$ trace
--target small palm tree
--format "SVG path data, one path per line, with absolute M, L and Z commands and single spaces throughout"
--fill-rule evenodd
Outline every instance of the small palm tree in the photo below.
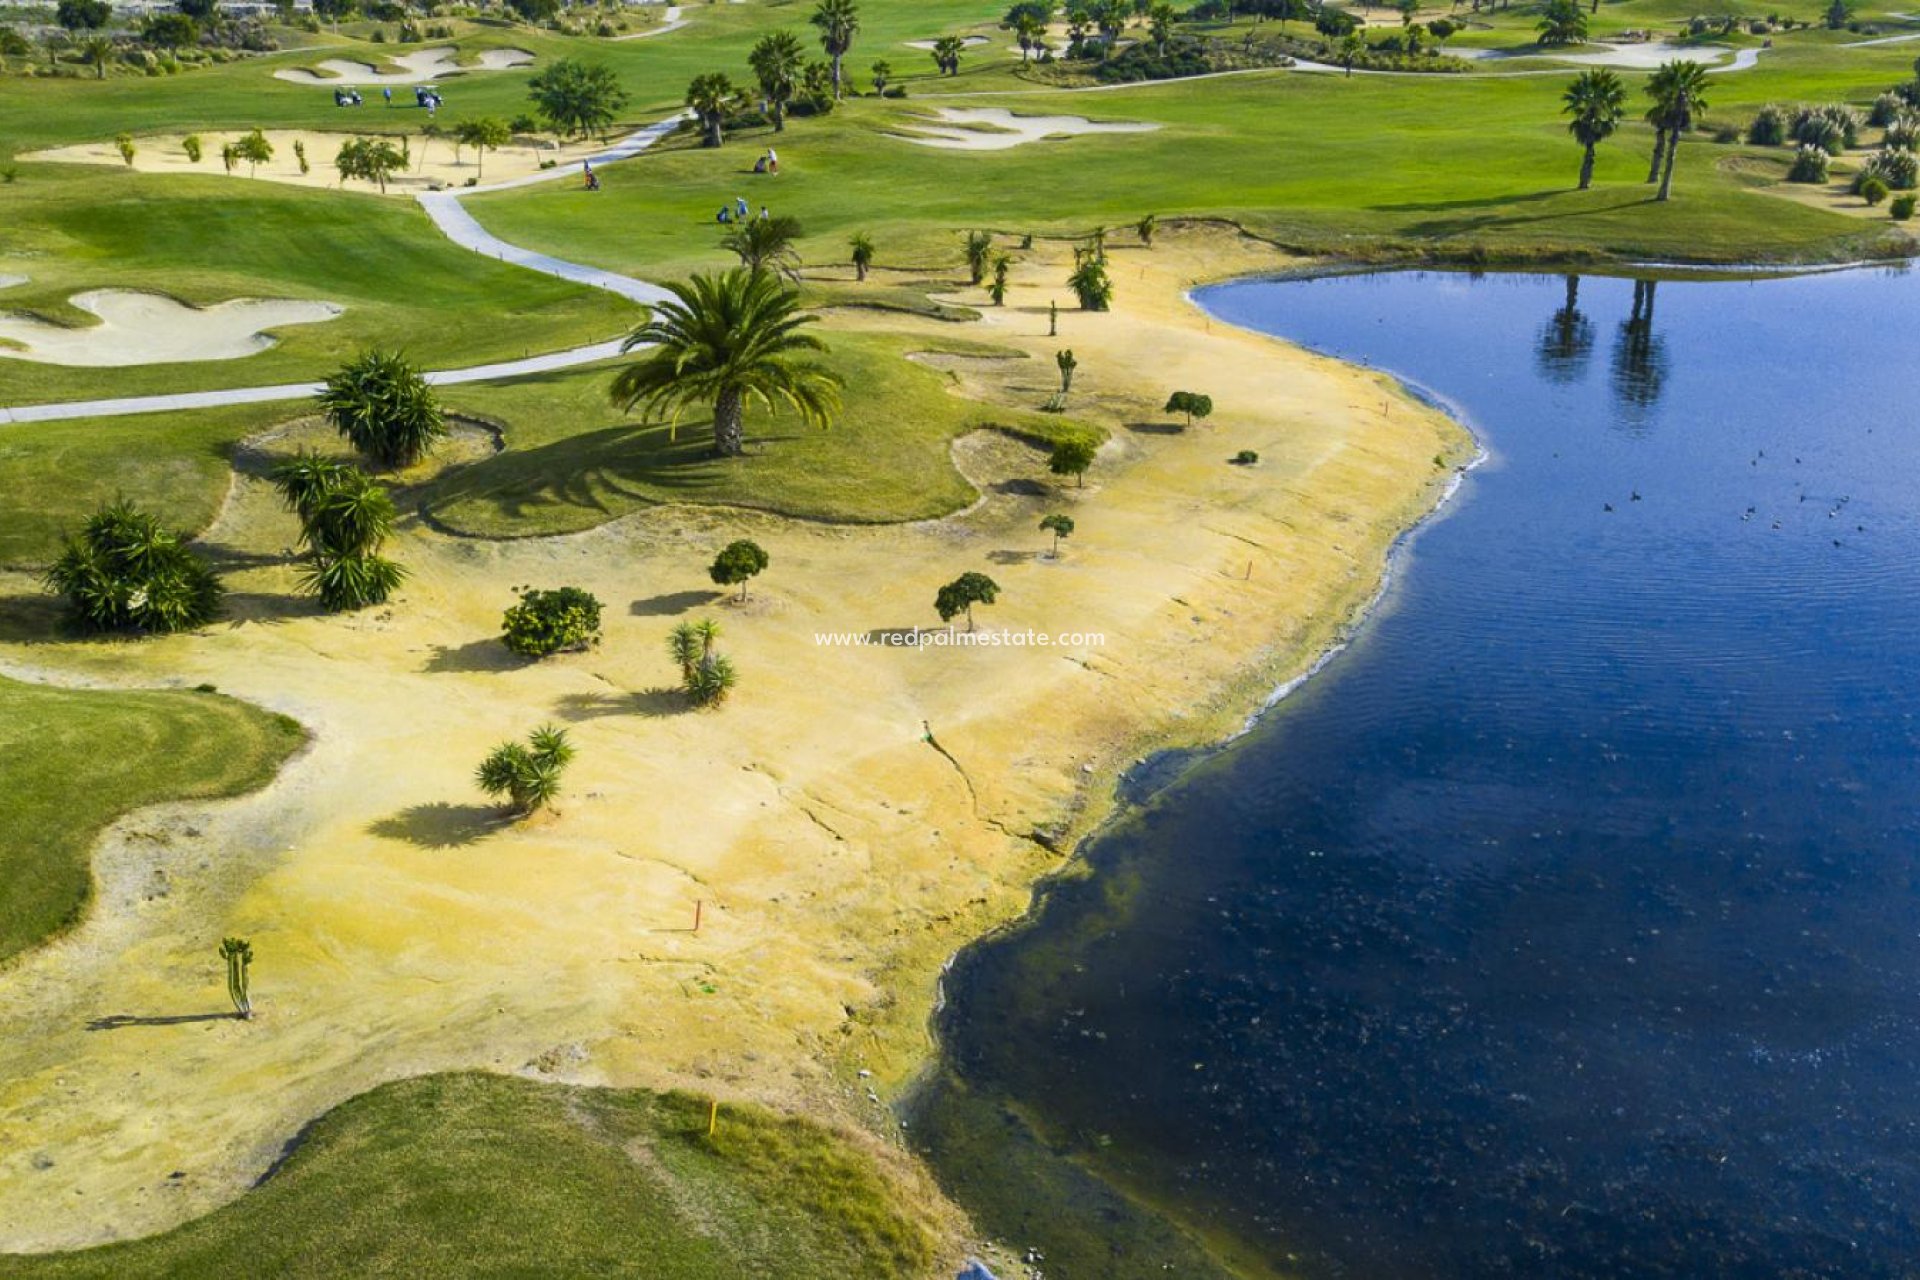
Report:
M 504 797 L 510 810 L 517 815 L 528 815 L 543 807 L 551 809 L 559 793 L 562 773 L 575 754 L 565 730 L 549 725 L 535 730 L 524 744 L 510 741 L 497 746 L 476 770 L 476 781 L 482 791 L 491 796 Z
M 670 632 L 668 644 L 670 655 L 681 670 L 683 683 L 690 683 L 702 654 L 702 642 L 700 634 L 692 622 L 682 621 Z
M 397 352 L 366 351 L 329 377 L 318 399 L 320 409 L 339 432 L 358 451 L 386 467 L 405 467 L 421 459 L 447 434 L 442 407 L 421 373 Z
M 875 256 L 875 245 L 870 236 L 865 233 L 856 233 L 849 241 L 852 264 L 856 270 L 857 280 L 861 282 L 865 281 Z
M 94 67 L 98 79 L 105 79 L 107 67 L 115 52 L 114 42 L 109 37 L 96 35 L 85 40 L 80 47 L 81 58 Z
M 737 98 L 739 92 L 725 73 L 714 72 L 697 76 L 689 85 L 684 102 L 698 117 L 704 131 L 703 145 L 710 148 L 721 147 L 724 141 L 723 128 L 727 113 Z
M 1536 29 L 1539 34 L 1539 44 L 1543 47 L 1556 47 L 1583 44 L 1588 34 L 1587 17 L 1579 0 L 1548 0 Z
M 1157 215 L 1147 214 L 1138 221 L 1135 228 L 1143 246 L 1151 248 L 1158 224 Z
M 820 0 L 809 20 L 817 30 L 822 48 L 831 60 L 834 100 L 840 101 L 843 89 L 843 59 L 850 50 L 860 27 L 858 6 L 855 0 Z
M 676 300 L 660 304 L 623 344 L 623 351 L 651 346 L 649 354 L 617 375 L 610 392 L 614 403 L 629 411 L 640 404 L 648 414 L 664 410 L 672 421 L 690 405 L 712 405 L 715 450 L 724 457 L 744 453 L 744 414 L 749 400 L 771 408 L 776 400 L 792 407 L 806 423 L 825 428 L 839 409 L 842 378 L 816 362 L 798 358 L 801 352 L 825 350 L 821 340 L 802 330 L 818 318 L 799 312 L 798 294 L 770 273 L 738 269 L 717 276 L 696 274 L 689 281 L 668 285 Z
M 784 131 L 787 105 L 795 95 L 806 58 L 805 51 L 798 38 L 790 32 L 780 31 L 763 36 L 752 48 L 747 59 L 758 82 L 762 94 L 771 107 L 775 132 Z
M 975 287 L 983 283 L 989 266 L 993 244 L 992 234 L 982 230 L 967 232 L 965 242 L 965 254 L 970 274 L 970 281 Z
M 723 236 L 722 246 L 739 257 L 742 266 L 754 273 L 771 272 L 797 281 L 800 259 L 795 244 L 803 231 L 797 218 L 784 215 L 753 220 L 739 224 Z
M 226 966 L 228 992 L 239 1019 L 250 1020 L 252 1016 L 250 997 L 250 965 L 253 958 L 253 951 L 248 939 L 229 937 L 222 940 L 219 953 Z
M 1579 74 L 1564 92 L 1562 113 L 1569 116 L 1568 130 L 1585 149 L 1579 177 L 1579 190 L 1588 190 L 1591 185 L 1598 144 L 1613 134 L 1625 113 L 1626 87 L 1612 70 L 1594 69 Z
M 1351 78 L 1355 62 L 1367 53 L 1368 45 L 1364 37 L 1356 30 L 1344 36 L 1339 47 L 1340 60 L 1347 78 Z
M 988 287 L 988 293 L 995 306 L 1003 306 L 1010 287 L 1011 259 L 1005 255 L 1000 255 L 995 260 L 993 266 L 993 278 Z
M 1113 287 L 1103 258 L 1092 254 L 1083 256 L 1068 282 L 1083 310 L 1102 312 L 1110 309 L 1113 292 Z

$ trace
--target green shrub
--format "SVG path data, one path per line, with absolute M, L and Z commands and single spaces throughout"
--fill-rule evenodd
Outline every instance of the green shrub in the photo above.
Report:
M 1920 159 L 1913 150 L 1882 150 L 1870 154 L 1853 179 L 1853 191 L 1864 195 L 1866 183 L 1877 181 L 1890 190 L 1910 190 L 1920 185 Z
M 564 587 L 554 590 L 526 589 L 519 603 L 505 611 L 502 626 L 502 640 L 509 650 L 524 657 L 541 658 L 561 651 L 582 651 L 598 643 L 600 638 L 602 605 L 592 594 L 575 587 Z
M 1754 145 L 1780 145 L 1787 139 L 1789 119 L 1784 109 L 1773 103 L 1762 107 L 1750 124 L 1747 133 L 1747 140 Z
M 1831 155 L 1837 155 L 1857 144 L 1862 121 L 1860 114 L 1844 103 L 1801 107 L 1795 112 L 1789 133 L 1796 142 L 1820 147 Z
M 1881 143 L 1885 149 L 1911 151 L 1920 150 L 1920 120 L 1909 116 L 1896 117 L 1887 127 Z
M 575 754 L 564 730 L 551 726 L 544 726 L 532 733 L 525 744 L 511 741 L 497 746 L 476 770 L 476 781 L 482 791 L 491 796 L 504 797 L 509 808 L 517 815 L 528 815 L 543 807 L 551 808 L 559 792 L 562 773 Z
M 1874 127 L 1886 127 L 1907 110 L 1907 104 L 1900 95 L 1892 91 L 1887 91 L 1877 96 L 1868 114 L 1868 124 Z
M 1802 144 L 1798 149 L 1787 176 L 1788 182 L 1815 184 L 1823 183 L 1828 180 L 1830 157 L 1828 152 L 1818 146 Z
M 1907 221 L 1913 217 L 1917 203 L 1920 203 L 1920 197 L 1910 193 L 1895 196 L 1890 205 L 1890 214 L 1893 219 L 1899 221 Z
M 164 529 L 156 518 L 121 500 L 94 513 L 44 576 L 47 588 L 67 598 L 70 616 L 78 625 L 93 630 L 125 630 L 170 633 L 201 627 L 217 617 L 225 590 L 204 562 L 188 549 L 184 535 Z
M 747 598 L 749 580 L 769 567 L 770 558 L 767 552 L 753 541 L 742 539 L 731 543 L 718 554 L 709 569 L 710 577 L 717 586 L 740 586 L 742 602 Z
M 1869 177 L 1858 184 L 1858 192 L 1869 206 L 1876 206 L 1887 198 L 1890 189 L 1880 177 Z
M 1240 450 L 1230 460 L 1232 465 L 1249 466 L 1258 463 L 1259 457 L 1257 452 L 1250 450 Z

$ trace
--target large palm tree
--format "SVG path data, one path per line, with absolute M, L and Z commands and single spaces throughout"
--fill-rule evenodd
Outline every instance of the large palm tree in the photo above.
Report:
M 1655 145 L 1646 182 L 1650 184 L 1659 180 L 1665 158 L 1668 132 L 1666 122 L 1667 108 L 1670 101 L 1673 63 L 1669 62 L 1658 69 L 1648 78 L 1644 90 L 1651 103 L 1644 115 L 1644 120 L 1655 128 Z
M 858 7 L 854 0 L 820 0 L 809 21 L 818 29 L 822 48 L 831 60 L 834 97 L 837 102 L 842 96 L 842 70 L 843 58 L 850 50 L 860 26 Z
M 1590 189 L 1598 144 L 1614 133 L 1625 111 L 1626 88 L 1614 71 L 1595 68 L 1579 74 L 1564 92 L 1562 113 L 1570 116 L 1568 130 L 1585 149 L 1580 171 L 1579 190 Z
M 780 31 L 765 35 L 751 48 L 748 59 L 763 95 L 770 106 L 776 133 L 784 131 L 787 105 L 794 95 L 805 63 L 805 51 L 798 38 L 790 32 Z
M 801 330 L 818 319 L 799 312 L 798 294 L 771 273 L 740 268 L 716 276 L 696 274 L 687 282 L 668 285 L 676 300 L 659 304 L 623 344 L 623 352 L 650 345 L 650 353 L 618 374 L 610 390 L 613 402 L 626 410 L 641 405 L 647 415 L 665 411 L 671 421 L 691 405 L 712 405 L 715 450 L 724 457 L 743 454 L 746 404 L 753 399 L 772 409 L 777 400 L 791 406 L 807 424 L 826 427 L 840 407 L 841 378 L 815 361 L 799 358 L 801 352 L 825 350 L 819 339 Z
M 1678 150 L 1683 134 L 1691 130 L 1696 114 L 1703 114 L 1708 106 L 1705 94 L 1707 83 L 1707 68 L 1696 62 L 1681 59 L 1664 65 L 1662 71 L 1670 73 L 1663 97 L 1663 121 L 1667 134 L 1667 151 L 1657 199 L 1662 202 L 1669 199 Z

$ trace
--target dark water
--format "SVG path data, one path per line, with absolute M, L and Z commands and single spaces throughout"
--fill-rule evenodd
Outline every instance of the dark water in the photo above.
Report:
M 942 1026 L 958 1091 L 1006 1119 L 1024 1111 L 1054 1150 L 1126 1183 L 1277 1268 L 1319 1278 L 1920 1276 L 1920 426 L 1914 419 L 1920 280 L 1861 271 L 1788 280 L 1635 282 L 1559 277 L 1408 273 L 1226 286 L 1204 295 L 1216 315 L 1397 372 L 1459 404 L 1495 455 L 1402 560 L 1387 604 L 1353 647 L 1240 743 L 1195 770 L 1089 849 L 1093 877 L 1050 893 L 1036 927 L 962 957 Z M 984 1193 L 980 1160 L 954 1173 L 958 1192 L 1019 1244 L 1058 1242 L 1050 1276 L 1164 1275 L 1162 1256 L 1114 1228 L 1110 1258 L 1088 1251 L 1103 1230 Z

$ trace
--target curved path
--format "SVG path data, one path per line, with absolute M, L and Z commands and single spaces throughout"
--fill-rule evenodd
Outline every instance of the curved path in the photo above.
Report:
M 521 178 L 478 187 L 423 193 L 417 198 L 430 219 L 453 243 L 474 252 L 572 282 L 612 292 L 637 302 L 652 304 L 673 296 L 658 286 L 620 274 L 558 259 L 514 246 L 486 232 L 460 203 L 466 196 L 527 186 L 575 176 L 571 164 Z M 298 383 L 0 408 L 0 424 L 122 416 L 233 405 L 292 401 L 313 397 L 323 388 L 319 382 Z M 431 385 L 446 386 L 535 374 L 597 362 L 620 354 L 621 338 L 596 344 L 520 359 L 428 373 L 426 379 Z M 681 123 L 679 114 L 638 131 L 583 162 L 601 165 L 629 158 L 654 145 Z

